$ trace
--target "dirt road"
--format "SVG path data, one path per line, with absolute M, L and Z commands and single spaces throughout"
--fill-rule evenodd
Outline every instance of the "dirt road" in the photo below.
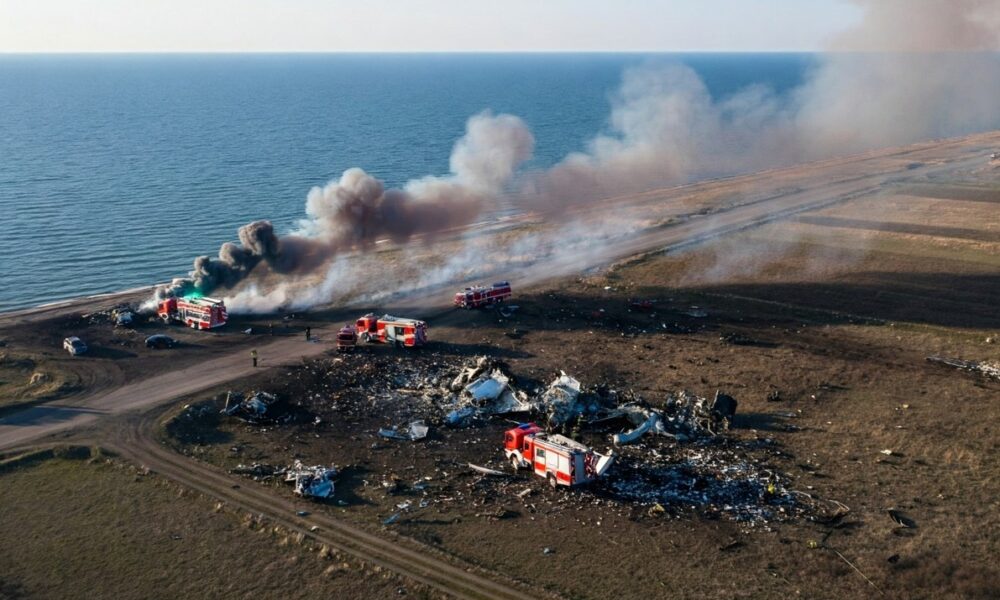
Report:
M 0 451 L 30 444 L 46 436 L 92 425 L 100 419 L 130 411 L 141 411 L 245 376 L 254 371 L 248 352 L 240 351 L 182 369 L 169 372 L 122 386 L 109 392 L 80 397 L 70 402 L 56 402 L 39 405 L 0 419 Z M 296 335 L 259 346 L 260 364 L 259 369 L 267 369 L 298 360 L 302 357 L 315 356 L 331 348 L 330 344 L 320 342 L 308 343 Z M 322 339 L 322 331 L 316 331 L 317 338 Z
M 321 511 L 313 512 L 309 502 L 291 500 L 275 494 L 261 486 L 236 478 L 198 461 L 189 459 L 161 446 L 154 438 L 155 419 L 147 415 L 124 424 L 107 445 L 124 457 L 159 474 L 213 498 L 218 498 L 229 506 L 264 515 L 272 522 L 335 549 L 397 573 L 458 598 L 489 600 L 500 600 L 529 597 L 556 597 L 526 587 L 497 573 L 488 573 L 446 557 L 433 549 L 401 537 L 384 537 L 330 516 Z M 300 510 L 309 514 L 299 517 Z

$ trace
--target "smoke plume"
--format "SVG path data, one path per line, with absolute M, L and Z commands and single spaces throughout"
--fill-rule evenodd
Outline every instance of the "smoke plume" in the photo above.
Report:
M 403 244 L 416 236 L 431 237 L 441 232 L 469 224 L 482 211 L 484 206 L 503 192 L 519 165 L 531 157 L 535 140 L 522 120 L 515 116 L 485 112 L 469 118 L 465 135 L 456 142 L 450 159 L 451 175 L 444 177 L 428 177 L 411 181 L 402 189 L 386 189 L 382 182 L 358 168 L 347 169 L 337 181 L 310 190 L 306 204 L 307 217 L 300 232 L 278 237 L 269 221 L 255 221 L 238 229 L 239 245 L 226 242 L 220 249 L 217 257 L 202 256 L 197 258 L 189 278 L 176 280 L 160 294 L 210 293 L 218 288 L 232 288 L 251 275 L 301 275 L 314 272 L 329 264 L 338 254 L 350 250 L 371 248 L 380 238 Z
M 278 237 L 268 221 L 252 222 L 239 230 L 239 244 L 224 243 L 217 257 L 198 257 L 190 278 L 174 282 L 173 293 L 238 288 L 239 305 L 254 311 L 327 302 L 336 283 L 356 280 L 344 252 L 369 250 L 382 238 L 400 244 L 466 226 L 509 194 L 525 212 L 540 214 L 561 225 L 545 240 L 531 239 L 556 264 L 560 253 L 579 246 L 560 242 L 583 233 L 573 222 L 573 207 L 638 191 L 929 139 L 994 129 L 1000 125 L 1000 62 L 993 52 L 1000 44 L 1000 6 L 993 0 L 854 0 L 864 14 L 859 25 L 837 36 L 797 89 L 780 94 L 765 86 L 752 86 L 724 98 L 715 98 L 694 70 L 680 64 L 648 65 L 627 70 L 612 103 L 607 130 L 591 139 L 586 147 L 545 170 L 519 174 L 518 167 L 532 155 L 534 140 L 526 125 L 517 116 L 483 113 L 472 117 L 452 151 L 449 176 L 418 179 L 392 190 L 360 169 L 347 169 L 339 180 L 308 192 L 306 219 L 297 233 Z M 490 248 L 488 256 L 469 240 L 465 249 L 451 254 L 468 264 L 497 264 L 489 258 L 516 248 Z M 451 260 L 433 270 L 433 279 L 475 276 Z M 587 252 L 599 253 L 602 245 L 594 241 Z
M 990 0 L 855 0 L 865 11 L 860 25 L 838 36 L 800 87 L 783 96 L 764 86 L 753 86 L 718 101 L 694 71 L 683 65 L 648 66 L 626 70 L 621 87 L 613 99 L 608 132 L 591 139 L 585 152 L 571 154 L 549 171 L 534 174 L 526 185 L 528 203 L 556 213 L 575 201 L 605 198 L 651 188 L 942 137 L 987 130 L 1000 126 L 1000 60 L 991 51 L 1000 47 L 1000 4 Z

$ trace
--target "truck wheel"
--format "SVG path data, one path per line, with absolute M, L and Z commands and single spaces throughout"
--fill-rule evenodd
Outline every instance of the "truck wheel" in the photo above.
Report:
M 369 343 L 370 341 L 370 337 L 369 333 L 365 332 L 366 333 L 362 333 L 360 337 L 360 341 L 364 343 Z
M 550 472 L 547 476 L 547 480 L 549 485 L 554 489 L 556 489 L 558 484 L 557 485 L 557 480 L 555 476 L 551 473 Z

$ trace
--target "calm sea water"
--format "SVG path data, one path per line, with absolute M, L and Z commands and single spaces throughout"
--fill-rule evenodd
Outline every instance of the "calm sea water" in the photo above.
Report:
M 538 142 L 533 166 L 548 166 L 607 127 L 610 96 L 618 86 L 624 67 L 679 60 L 699 72 L 715 96 L 723 96 L 751 83 L 765 83 L 780 91 L 800 83 L 813 58 L 802 54 L 562 55 L 270 55 L 0 56 L 0 212 L 7 227 L 0 239 L 0 311 L 80 296 L 147 285 L 185 274 L 195 254 L 214 253 L 221 242 L 234 239 L 237 227 L 250 220 L 268 218 L 284 231 L 301 218 L 307 189 L 336 177 L 346 168 L 358 165 L 392 185 L 418 176 L 447 173 L 449 151 L 469 116 L 484 109 L 520 115 L 532 129 Z

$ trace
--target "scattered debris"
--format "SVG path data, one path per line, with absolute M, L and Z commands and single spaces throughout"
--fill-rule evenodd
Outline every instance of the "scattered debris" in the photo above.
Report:
M 664 414 L 668 424 L 680 431 L 692 436 L 705 435 L 716 435 L 718 432 L 728 430 L 735 415 L 737 405 L 737 401 L 729 395 L 717 391 L 714 399 L 711 403 L 705 398 L 696 396 L 685 390 L 668 397 Z
M 548 386 L 516 377 L 505 363 L 487 356 L 459 361 L 430 351 L 414 357 L 395 353 L 370 353 L 343 369 L 344 358 L 327 358 L 305 363 L 300 372 L 288 370 L 287 382 L 308 380 L 312 391 L 304 394 L 291 385 L 274 398 L 296 398 L 296 405 L 287 408 L 309 414 L 308 422 L 332 423 L 336 418 L 352 424 L 377 414 L 401 426 L 378 430 L 382 437 L 409 441 L 427 436 L 428 424 L 487 425 L 493 416 L 512 409 L 547 419 L 538 423 L 562 429 L 561 433 L 530 424 L 506 432 L 525 431 L 520 441 L 504 439 L 504 452 L 508 462 L 552 481 L 557 485 L 590 483 L 576 493 L 530 498 L 525 476 L 517 477 L 493 463 L 457 461 L 439 465 L 439 474 L 446 478 L 453 467 L 479 475 L 458 480 L 469 487 L 462 490 L 456 482 L 428 487 L 426 478 L 385 474 L 373 484 L 389 495 L 403 495 L 381 522 L 391 526 L 409 511 L 440 503 L 505 497 L 535 512 L 537 503 L 596 503 L 629 511 L 642 506 L 637 514 L 668 518 L 684 511 L 732 519 L 752 527 L 801 516 L 826 520 L 827 504 L 790 488 L 787 477 L 762 466 L 770 463 L 758 453 L 779 452 L 766 437 L 748 441 L 722 434 L 736 415 L 737 401 L 721 391 L 705 399 L 685 390 L 651 403 L 630 390 L 620 390 L 606 384 L 588 387 L 563 371 Z M 260 464 L 239 467 L 233 471 L 263 481 L 300 474 L 301 467 L 286 469 Z M 444 432 L 429 444 L 445 443 L 454 436 L 481 453 L 484 443 L 492 451 L 496 443 L 473 432 Z M 590 450 L 598 439 L 608 439 L 624 423 L 613 438 L 620 447 L 605 456 Z M 231 394 L 226 407 L 234 413 L 244 410 L 242 396 Z M 536 464 L 535 447 L 544 450 L 547 462 Z M 525 436 L 532 435 L 530 458 L 525 451 Z M 309 444 L 305 435 L 295 442 Z M 302 490 L 311 493 L 312 484 Z M 258 398 L 267 406 L 267 397 Z
M 234 468 L 230 470 L 230 473 L 249 477 L 256 481 L 265 481 L 285 474 L 288 469 L 275 467 L 275 466 L 263 463 L 254 463 L 250 465 L 239 464 Z
M 450 412 L 444 417 L 447 424 L 453 427 L 465 427 L 469 422 L 478 412 L 476 408 L 471 406 L 467 406 L 462 408 L 456 409 Z
M 225 405 L 221 412 L 229 416 L 234 416 L 252 424 L 258 424 L 272 422 L 288 416 L 286 412 L 282 410 L 283 406 L 278 397 L 268 392 L 257 391 L 245 399 L 241 393 L 229 391 L 226 397 Z
M 454 392 L 459 391 L 461 395 L 457 402 L 457 407 L 448 413 L 446 420 L 451 426 L 465 426 L 471 418 L 480 413 L 496 415 L 530 411 L 534 406 L 528 402 L 526 394 L 513 388 L 507 365 L 499 361 L 491 360 L 484 356 L 477 359 L 474 366 L 464 368 L 451 382 L 449 389 Z
M 378 430 L 378 435 L 387 438 L 406 441 L 416 441 L 426 438 L 430 429 L 423 420 L 412 421 L 405 429 L 399 427 L 392 429 L 383 428 Z
M 501 316 L 505 318 L 509 318 L 519 309 L 519 305 L 506 305 L 499 307 L 498 311 Z
M 579 381 L 569 376 L 565 372 L 561 372 L 560 376 L 551 383 L 540 399 L 541 404 L 548 414 L 548 421 L 550 426 L 559 426 L 582 413 L 582 408 L 577 401 L 581 391 L 581 385 Z
M 900 511 L 895 509 L 889 509 L 887 512 L 890 518 L 900 527 L 909 529 L 917 527 L 916 522 L 912 519 Z
M 643 409 L 636 406 L 623 407 L 623 411 L 634 425 L 637 425 L 634 429 L 627 432 L 615 434 L 612 441 L 616 445 L 628 444 L 634 442 L 648 432 L 652 432 L 659 435 L 670 436 L 663 424 L 662 416 L 658 411 Z
M 492 469 L 471 463 L 468 463 L 468 467 L 480 473 L 491 476 L 508 476 L 509 474 L 493 469 Z
M 599 482 L 599 486 L 623 500 L 647 504 L 651 507 L 650 516 L 661 514 L 658 504 L 665 510 L 696 510 L 709 516 L 724 516 L 751 525 L 787 518 L 806 512 L 810 505 L 799 501 L 797 494 L 786 488 L 777 474 L 758 466 L 751 460 L 734 450 L 723 448 L 678 449 L 672 453 L 652 452 L 629 446 L 616 463 L 615 476 Z
M 996 380 L 1000 380 L 1000 363 L 990 362 L 979 362 L 939 356 L 928 356 L 927 360 L 934 363 L 941 364 L 955 368 L 979 374 Z
M 294 484 L 294 493 L 298 496 L 323 499 L 331 497 L 334 493 L 334 485 L 333 478 L 338 474 L 335 467 L 328 467 L 317 466 L 305 467 L 298 459 L 292 467 L 285 471 L 285 482 Z

